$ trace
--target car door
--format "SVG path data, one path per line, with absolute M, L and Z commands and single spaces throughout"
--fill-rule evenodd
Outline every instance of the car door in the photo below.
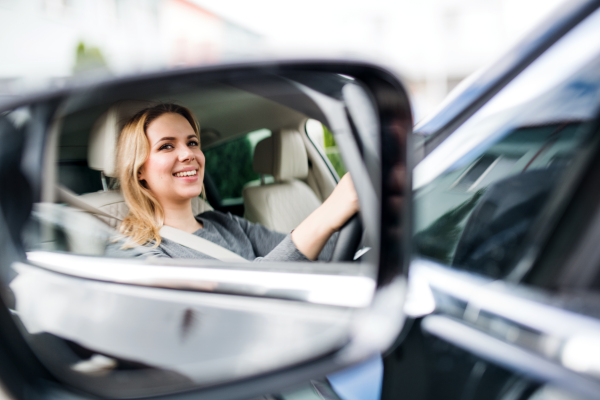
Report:
M 383 398 L 426 399 L 446 398 L 467 399 L 546 399 L 597 398 L 600 391 L 597 358 L 600 329 L 596 282 L 598 277 L 596 222 L 598 163 L 600 92 L 600 11 L 595 11 L 552 45 L 504 86 L 482 106 L 476 103 L 464 112 L 470 116 L 425 157 L 414 171 L 414 260 L 411 265 L 411 297 L 406 310 L 415 317 L 396 349 L 387 355 Z

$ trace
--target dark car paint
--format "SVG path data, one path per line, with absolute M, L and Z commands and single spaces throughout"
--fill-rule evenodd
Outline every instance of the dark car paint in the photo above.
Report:
M 382 400 L 398 399 L 409 400 L 439 399 L 443 398 L 467 400 L 484 399 L 529 399 L 540 389 L 553 384 L 546 374 L 518 362 L 507 362 L 490 350 L 479 353 L 473 348 L 442 339 L 426 327 L 426 317 L 413 320 L 405 325 L 404 337 L 384 359 L 384 380 Z M 553 303 L 565 310 L 571 310 L 597 319 L 600 315 L 597 291 L 600 286 L 600 274 L 597 267 L 600 263 L 598 224 L 600 193 L 597 189 L 600 178 L 599 140 L 594 140 L 585 166 L 588 170 L 582 177 L 569 176 L 560 180 L 575 187 L 567 211 L 554 225 L 540 226 L 551 233 L 536 252 L 539 256 L 526 275 L 520 278 L 523 291 L 529 291 L 533 287 L 542 288 L 553 294 Z M 600 6 L 598 1 L 565 2 L 563 7 L 533 33 L 511 51 L 506 57 L 479 76 L 433 117 L 415 127 L 415 134 L 420 136 L 416 157 L 424 158 L 513 78 L 562 36 Z M 573 382 L 581 377 L 566 369 L 557 372 L 554 383 L 568 387 L 559 399 L 600 398 L 597 380 L 586 377 L 578 385 Z M 444 298 L 449 307 L 440 314 L 459 320 L 466 317 L 465 304 Z M 596 133 L 600 130 L 600 119 L 596 118 L 592 131 Z M 519 240 L 526 241 L 532 238 L 528 236 Z M 532 336 L 531 345 L 536 343 Z M 574 389 L 582 391 L 570 393 Z
M 384 382 L 381 399 L 400 399 L 404 400 L 427 399 L 459 399 L 463 400 L 482 399 L 502 399 L 502 393 L 508 391 L 510 386 L 520 382 L 524 382 L 523 392 L 531 394 L 539 384 L 506 369 L 495 365 L 432 335 L 423 332 L 420 319 L 415 321 L 406 338 L 401 345 L 384 359 Z

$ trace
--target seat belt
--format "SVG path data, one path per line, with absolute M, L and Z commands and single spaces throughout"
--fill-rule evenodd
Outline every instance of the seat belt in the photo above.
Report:
M 102 210 L 97 208 L 82 200 L 74 193 L 68 189 L 60 186 L 56 186 L 56 192 L 58 200 L 66 203 L 70 205 L 92 214 L 101 216 L 122 221 L 122 219 L 107 213 Z
M 237 254 L 223 247 L 203 238 L 170 226 L 163 225 L 159 232 L 162 237 L 175 242 L 179 244 L 220 260 L 223 261 L 248 262 L 249 261 Z
M 184 246 L 202 253 L 214 258 L 222 261 L 249 262 L 249 261 L 235 253 L 221 246 L 200 237 L 173 227 L 163 225 L 159 232 L 162 237 Z M 118 217 L 111 215 L 97 208 L 82 200 L 75 194 L 69 190 L 60 186 L 56 186 L 58 198 L 59 200 L 92 214 L 115 219 L 122 221 Z

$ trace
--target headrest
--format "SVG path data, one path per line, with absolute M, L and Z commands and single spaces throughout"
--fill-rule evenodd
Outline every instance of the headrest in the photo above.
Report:
M 95 123 L 90 133 L 88 145 L 88 164 L 89 168 L 103 172 L 107 177 L 116 177 L 116 165 L 115 161 L 116 153 L 116 146 L 119 135 L 125 123 L 139 111 L 145 108 L 152 106 L 152 103 L 140 101 L 122 101 L 111 106 Z
M 308 160 L 305 146 L 300 133 L 295 130 L 283 130 L 274 133 L 272 137 L 264 139 L 258 143 L 255 149 L 253 160 L 253 168 L 256 173 L 273 175 L 276 181 L 286 180 L 296 178 L 303 179 L 308 176 Z

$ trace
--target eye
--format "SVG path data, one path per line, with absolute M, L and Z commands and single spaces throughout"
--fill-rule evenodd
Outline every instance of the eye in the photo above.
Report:
M 169 150 L 174 148 L 172 144 L 168 143 L 167 143 L 165 144 L 164 144 L 158 149 L 159 151 L 162 150 Z
M 191 140 L 188 142 L 188 146 L 194 147 L 198 147 L 199 145 L 198 141 L 196 140 Z

